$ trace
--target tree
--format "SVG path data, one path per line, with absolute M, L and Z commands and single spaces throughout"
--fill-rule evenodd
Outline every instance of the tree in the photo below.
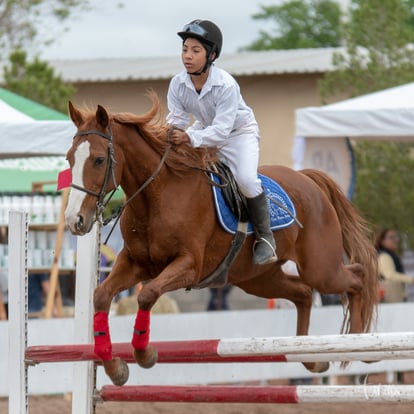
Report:
M 284 49 L 310 48 L 329 47 L 339 46 L 341 41 L 340 30 L 341 11 L 337 2 L 329 0 L 294 0 L 285 3 L 279 6 L 260 6 L 262 11 L 254 15 L 253 19 L 259 20 L 274 21 L 276 25 L 275 33 L 271 34 L 262 30 L 258 39 L 242 50 L 261 50 Z
M 412 45 L 414 41 L 414 25 L 413 0 L 384 0 L 380 2 L 376 0 L 351 0 L 351 5 L 347 22 L 343 26 L 344 52 L 334 53 L 333 62 L 335 70 L 327 73 L 319 83 L 319 89 L 323 101 L 342 92 L 346 92 L 351 97 L 414 81 L 414 49 Z
M 274 35 L 262 31 L 260 38 L 244 50 L 262 50 L 309 47 L 343 46 L 343 50 L 334 54 L 333 62 L 334 70 L 325 74 L 318 84 L 322 103 L 347 95 L 352 97 L 414 81 L 414 0 L 350 0 L 350 6 L 345 19 L 341 18 L 341 13 L 335 2 L 323 1 L 307 1 L 292 0 L 278 6 L 261 7 L 263 11 L 253 16 L 254 19 L 274 20 L 277 28 Z M 353 146 L 356 159 L 356 188 L 353 199 L 356 205 L 374 226 L 389 226 L 407 234 L 409 244 L 414 248 L 414 223 L 409 207 L 413 205 L 414 197 L 414 178 L 412 173 L 414 165 L 414 143 L 390 142 L 359 142 Z
M 353 200 L 366 219 L 375 227 L 384 227 L 396 229 L 403 234 L 407 234 L 407 240 L 410 246 L 414 247 L 414 218 L 411 208 L 414 202 L 414 167 L 413 144 L 406 142 L 391 142 L 385 141 L 377 142 L 361 141 L 355 147 L 355 154 L 357 169 L 357 187 Z
M 36 58 L 31 62 L 27 62 L 27 55 L 25 51 L 16 51 L 10 55 L 10 67 L 4 67 L 4 73 L 5 87 L 14 92 L 62 112 L 67 113 L 67 102 L 72 96 L 75 90 L 73 86 L 64 82 L 61 77 L 55 74 L 53 68 L 49 66 L 47 62 L 43 62 Z
M 414 27 L 413 0 L 352 0 L 348 20 L 343 29 L 345 51 L 335 54 L 333 63 L 335 70 L 326 74 L 319 84 L 322 99 L 325 103 L 328 97 L 332 97 L 344 92 L 352 96 L 356 96 L 414 81 Z M 410 209 L 414 200 L 414 177 L 412 173 L 414 166 L 414 144 L 405 142 L 359 142 L 353 146 L 356 159 L 356 185 L 353 201 L 374 227 L 391 227 L 405 234 L 410 247 L 414 247 L 414 221 Z
M 14 50 L 19 49 L 26 49 L 30 46 L 32 50 L 43 44 L 47 44 L 53 40 L 59 30 L 66 30 L 62 23 L 73 14 L 88 7 L 90 0 L 0 0 L 0 51 L 3 56 L 6 56 Z

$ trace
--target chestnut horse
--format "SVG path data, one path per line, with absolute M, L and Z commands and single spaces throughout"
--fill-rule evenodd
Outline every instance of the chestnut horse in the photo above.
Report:
M 118 293 L 144 280 L 143 287 L 137 298 L 139 309 L 136 317 L 132 341 L 134 358 L 139 365 L 148 368 L 156 364 L 157 352 L 149 343 L 150 311 L 160 296 L 169 291 L 194 288 L 214 271 L 228 252 L 233 236 L 222 229 L 216 218 L 211 182 L 204 172 L 215 156 L 215 150 L 195 149 L 186 144 L 173 146 L 168 142 L 169 128 L 165 123 L 158 97 L 151 92 L 152 107 L 146 114 L 139 116 L 127 113 L 110 113 L 99 104 L 95 113 L 69 104 L 70 117 L 78 129 L 67 155 L 72 173 L 72 187 L 64 218 L 73 235 L 87 234 L 102 212 L 105 195 L 120 185 L 127 197 L 120 220 L 124 244 L 109 275 L 94 292 L 94 330 L 95 352 L 102 360 L 106 372 L 114 384 L 121 385 L 128 380 L 128 368 L 123 360 L 113 357 L 108 320 L 108 313 L 113 297 Z M 308 335 L 313 290 L 344 295 L 346 310 L 342 332 L 360 333 L 369 332 L 377 301 L 377 280 L 376 253 L 368 236 L 366 223 L 335 183 L 324 173 L 314 170 L 295 171 L 281 166 L 261 167 L 260 172 L 278 182 L 290 196 L 295 206 L 298 222 L 275 232 L 279 260 L 275 263 L 259 266 L 252 263 L 253 236 L 248 236 L 229 272 L 229 282 L 248 293 L 264 298 L 286 298 L 295 303 L 297 310 L 297 335 Z M 281 267 L 289 259 L 296 263 L 300 277 L 285 274 Z M 327 363 L 303 363 L 311 372 L 322 372 L 330 367 Z

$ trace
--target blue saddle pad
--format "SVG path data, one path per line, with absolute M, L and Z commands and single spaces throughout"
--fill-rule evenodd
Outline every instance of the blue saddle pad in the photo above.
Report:
M 289 196 L 281 186 L 273 180 L 266 176 L 259 174 L 258 176 L 261 181 L 265 191 L 269 208 L 271 229 L 275 230 L 287 227 L 293 223 L 296 216 L 295 208 Z M 222 191 L 219 187 L 213 186 L 213 193 L 216 211 L 220 223 L 224 230 L 232 234 L 236 233 L 238 221 L 232 212 L 225 201 L 223 196 Z M 211 179 L 220 185 L 220 179 L 215 175 L 211 173 Z M 252 234 L 254 230 L 250 222 L 248 228 L 248 234 Z M 274 200 L 284 208 L 281 207 L 270 199 Z

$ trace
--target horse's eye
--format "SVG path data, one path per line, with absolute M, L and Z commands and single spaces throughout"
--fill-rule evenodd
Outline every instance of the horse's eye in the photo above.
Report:
M 95 166 L 99 166 L 103 164 L 105 160 L 105 157 L 97 157 L 95 160 L 94 164 Z

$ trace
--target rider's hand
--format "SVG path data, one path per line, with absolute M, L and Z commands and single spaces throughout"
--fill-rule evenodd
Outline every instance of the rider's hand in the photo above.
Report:
M 186 132 L 175 128 L 171 134 L 170 139 L 171 143 L 175 145 L 179 145 L 185 143 L 190 143 L 190 141 L 189 137 Z

